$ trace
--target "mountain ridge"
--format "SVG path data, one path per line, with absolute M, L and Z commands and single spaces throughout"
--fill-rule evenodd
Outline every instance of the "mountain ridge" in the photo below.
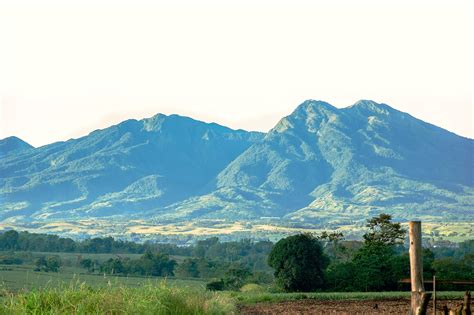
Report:
M 302 223 L 339 226 L 360 221 L 373 214 L 387 212 L 402 218 L 428 218 L 438 222 L 457 219 L 473 221 L 474 191 L 473 159 L 474 141 L 455 134 L 386 105 L 367 100 L 361 100 L 346 108 L 337 108 L 324 101 L 307 100 L 282 119 L 267 133 L 231 129 L 214 123 L 206 123 L 184 116 L 159 114 L 140 120 L 127 120 L 107 128 L 96 130 L 83 137 L 36 148 L 26 148 L 19 154 L 9 154 L 0 158 L 0 222 L 47 222 L 51 220 L 75 220 L 87 218 L 112 218 L 116 220 L 149 219 L 156 223 L 223 219 L 232 222 L 249 220 L 254 223 L 266 217 L 278 217 L 282 224 Z

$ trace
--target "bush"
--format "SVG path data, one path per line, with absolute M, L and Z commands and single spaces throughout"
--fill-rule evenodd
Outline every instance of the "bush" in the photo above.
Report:
M 217 281 L 212 281 L 206 284 L 206 289 L 212 291 L 223 291 L 225 287 L 225 285 L 223 279 L 221 279 Z
M 8 255 L 4 255 L 0 256 L 0 264 L 9 265 L 19 265 L 23 264 L 23 260 L 21 258 L 17 257 L 13 254 L 6 254 Z
M 265 292 L 265 288 L 257 284 L 253 283 L 248 283 L 240 288 L 240 291 L 244 293 L 260 293 Z
M 35 260 L 35 271 L 42 271 L 47 272 L 51 271 L 54 272 L 58 272 L 62 264 L 61 260 L 59 256 L 52 256 L 44 257 L 46 256 L 42 256 Z
M 243 267 L 237 267 L 232 267 L 225 273 L 225 277 L 223 278 L 225 290 L 239 290 L 246 282 L 248 278 L 252 276 L 252 275 L 251 271 L 247 268 Z

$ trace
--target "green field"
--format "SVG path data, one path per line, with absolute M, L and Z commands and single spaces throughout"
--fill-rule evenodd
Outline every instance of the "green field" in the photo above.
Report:
M 35 267 L 31 263 L 27 263 L 20 265 L 4 265 L 0 264 L 0 290 L 4 290 L 16 292 L 22 290 L 53 288 L 68 286 L 72 284 L 83 283 L 93 288 L 98 288 L 111 286 L 138 287 L 148 284 L 152 285 L 156 285 L 164 281 L 170 286 L 179 287 L 186 287 L 204 289 L 205 287 L 206 279 L 179 279 L 172 277 L 168 278 L 154 277 L 128 276 L 108 275 L 97 273 L 89 273 L 84 269 L 77 266 L 78 260 L 88 258 L 102 262 L 110 258 L 114 258 L 118 257 L 125 258 L 138 259 L 142 254 L 90 254 L 68 253 L 56 253 L 38 252 L 26 253 L 16 252 L 29 257 L 30 260 L 40 256 L 59 256 L 63 263 L 63 267 L 61 267 L 59 272 L 40 272 L 34 271 Z M 179 261 L 183 259 L 182 257 L 172 257 Z
M 66 285 L 73 283 L 84 283 L 93 288 L 106 287 L 112 285 L 119 285 L 129 287 L 138 287 L 147 284 L 156 285 L 163 281 L 172 286 L 200 288 L 205 288 L 205 280 L 197 279 L 182 279 L 170 278 L 148 277 L 126 276 L 128 277 L 84 273 L 84 271 L 78 268 L 72 268 L 64 267 L 59 273 L 49 272 L 37 272 L 33 271 L 33 266 L 13 266 L 0 265 L 0 289 L 4 289 L 9 291 L 13 291 L 60 287 Z

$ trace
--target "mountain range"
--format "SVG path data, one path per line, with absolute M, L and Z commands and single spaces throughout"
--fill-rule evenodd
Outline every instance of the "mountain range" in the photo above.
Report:
M 341 110 L 323 101 L 307 100 L 300 105 L 291 114 L 283 118 L 267 133 L 234 130 L 214 123 L 207 123 L 180 116 L 159 114 L 143 120 L 128 120 L 79 138 L 35 148 L 15 136 L 0 140 L 0 222 L 13 224 L 92 219 L 123 220 L 139 219 L 159 224 L 205 220 L 245 221 L 254 222 L 269 220 L 276 224 L 345 225 L 363 221 L 368 217 L 383 212 L 392 214 L 399 219 L 421 218 L 435 222 L 467 220 L 474 221 L 474 140 L 460 136 L 399 111 L 385 104 L 364 100 Z

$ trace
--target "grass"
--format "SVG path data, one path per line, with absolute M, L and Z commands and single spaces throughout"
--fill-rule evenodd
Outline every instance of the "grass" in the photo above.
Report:
M 240 304 L 250 304 L 266 302 L 271 303 L 306 299 L 325 300 L 376 300 L 397 299 L 404 298 L 409 299 L 411 292 L 320 292 L 298 293 L 257 293 L 253 292 L 251 293 L 233 292 L 229 295 L 236 300 Z M 441 300 L 444 299 L 462 299 L 464 292 L 456 291 L 446 291 L 442 292 L 437 292 L 437 299 Z
M 123 276 L 117 276 L 85 273 L 84 269 L 69 267 L 62 268 L 60 272 L 37 272 L 33 271 L 33 266 L 24 265 L 18 266 L 12 266 L 0 265 L 0 290 L 2 289 L 15 292 L 27 290 L 42 289 L 49 289 L 63 286 L 73 282 L 83 282 L 87 285 L 93 288 L 99 288 L 106 287 L 111 283 L 122 286 L 129 287 L 140 287 L 144 285 L 157 285 L 166 278 L 155 277 Z M 206 280 L 200 279 L 187 279 L 167 278 L 168 285 L 176 287 L 187 287 L 199 289 L 204 289 Z
M 3 297 L 0 301 L 0 314 L 126 314 L 232 314 L 236 313 L 236 307 L 233 299 L 227 295 L 208 292 L 202 289 L 170 287 L 164 281 L 157 285 L 144 285 L 139 288 L 112 285 L 95 289 L 83 283 L 77 282 L 68 286 L 37 290 L 16 294 L 4 292 Z

